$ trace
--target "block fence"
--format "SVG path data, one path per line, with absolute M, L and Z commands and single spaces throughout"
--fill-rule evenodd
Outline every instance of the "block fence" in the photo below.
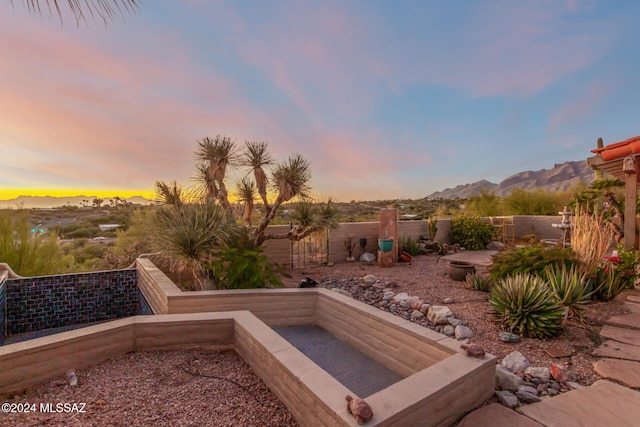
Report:
M 14 279 L 5 280 L 0 291 L 0 308 L 4 313 L 4 332 L 9 335 L 107 320 L 136 315 L 143 309 L 137 284 L 137 269 L 107 271 Z
M 359 242 L 362 237 L 366 239 L 365 252 L 377 253 L 379 222 L 362 222 L 360 223 L 342 223 L 337 230 L 329 232 L 329 261 L 335 263 L 344 262 L 348 254 L 343 242 L 348 238 L 352 238 L 356 245 L 354 256 L 358 257 L 362 252 Z M 562 239 L 562 234 L 559 230 L 552 227 L 552 223 L 560 223 L 562 217 L 558 216 L 513 216 L 513 224 L 508 231 L 509 235 L 513 235 L 516 239 L 529 234 L 534 234 L 539 239 Z M 291 265 L 291 243 L 286 238 L 277 240 L 267 240 L 264 245 L 266 254 L 272 263 L 284 265 Z M 398 238 L 409 237 L 416 239 L 420 236 L 429 237 L 428 221 L 424 220 L 398 221 Z M 434 240 L 443 243 L 451 243 L 451 219 L 438 219 L 437 224 L 437 232 Z M 286 234 L 290 226 L 282 225 L 268 227 L 268 234 Z
M 0 346 L 4 341 L 6 333 L 6 285 L 5 285 L 8 274 L 5 270 L 0 273 Z

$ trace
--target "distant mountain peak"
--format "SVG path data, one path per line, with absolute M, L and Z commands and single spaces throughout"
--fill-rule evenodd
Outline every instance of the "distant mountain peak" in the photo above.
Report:
M 482 191 L 492 192 L 501 197 L 507 196 L 514 189 L 535 190 L 542 189 L 548 191 L 565 191 L 580 182 L 589 185 L 594 179 L 594 174 L 585 161 L 575 161 L 555 164 L 552 169 L 543 169 L 536 171 L 525 171 L 509 176 L 498 184 L 493 184 L 484 179 L 476 182 L 460 185 L 430 194 L 427 198 L 442 198 L 446 199 L 467 198 L 480 195 Z

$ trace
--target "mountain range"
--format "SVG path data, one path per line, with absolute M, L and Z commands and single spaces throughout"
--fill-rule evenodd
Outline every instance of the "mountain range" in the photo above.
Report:
M 559 191 L 564 191 L 581 182 L 588 186 L 594 181 L 594 171 L 590 169 L 585 161 L 575 161 L 556 164 L 551 170 L 544 169 L 536 171 L 527 171 L 514 174 L 497 184 L 484 180 L 457 186 L 432 193 L 426 197 L 430 199 L 442 198 L 444 199 L 467 198 L 480 195 L 482 191 L 491 192 L 502 197 L 506 196 L 514 189 L 534 190 Z
M 7 200 L 0 200 L 0 209 L 31 208 L 49 208 L 65 206 L 81 206 L 85 203 L 89 206 L 93 206 L 92 201 L 98 197 L 94 196 L 86 196 L 82 195 L 69 197 L 39 196 L 28 196 L 22 195 L 15 198 Z M 153 201 L 140 196 L 127 197 L 121 199 L 127 202 L 133 204 L 149 205 L 154 203 Z M 108 206 L 111 202 L 112 198 L 103 198 L 102 206 Z

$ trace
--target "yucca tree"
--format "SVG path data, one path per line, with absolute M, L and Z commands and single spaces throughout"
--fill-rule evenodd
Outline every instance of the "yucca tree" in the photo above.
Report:
M 266 142 L 253 142 L 245 141 L 245 150 L 241 160 L 242 165 L 250 168 L 253 173 L 256 187 L 261 198 L 266 212 L 270 211 L 270 208 L 267 196 L 268 180 L 264 167 L 274 164 L 274 160 L 268 150 L 268 146 Z
M 225 246 L 232 235 L 234 224 L 230 223 L 223 208 L 219 205 L 207 203 L 205 204 L 188 204 L 177 207 L 173 206 L 166 206 L 160 209 L 157 214 L 158 232 L 156 238 L 160 252 L 170 260 L 173 268 L 190 270 L 193 275 L 195 283 L 200 290 L 212 289 L 213 283 L 207 272 L 206 266 L 210 264 L 215 251 Z
M 243 177 L 237 184 L 237 188 L 238 198 L 240 202 L 244 203 L 243 219 L 246 227 L 250 227 L 252 224 L 251 219 L 254 209 L 254 198 L 256 190 L 256 184 L 252 181 L 246 178 L 248 177 Z
M 227 174 L 227 170 L 238 165 L 238 158 L 234 144 L 229 137 L 222 137 L 218 135 L 213 139 L 206 137 L 198 141 L 198 148 L 195 154 L 197 160 L 201 162 L 200 174 L 206 186 L 207 197 L 210 202 L 217 202 L 223 207 L 229 219 L 233 219 L 233 211 L 231 205 L 228 200 L 228 194 L 225 183 L 225 179 Z
M 309 182 L 311 177 L 310 172 L 310 166 L 308 161 L 298 154 L 294 154 L 285 161 L 276 167 L 272 174 L 271 187 L 277 194 L 275 201 L 266 212 L 254 233 L 256 242 L 259 246 L 265 241 L 265 230 L 268 225 L 275 216 L 279 207 L 284 203 L 296 198 L 305 198 L 309 196 L 310 187 Z
M 166 205 L 174 206 L 175 207 L 179 207 L 183 205 L 185 201 L 185 193 L 181 185 L 174 180 L 168 184 L 163 181 L 155 181 L 155 191 L 157 200 Z
M 114 19 L 118 15 L 122 15 L 123 12 L 132 13 L 136 11 L 139 7 L 140 1 L 136 0 L 66 0 L 71 13 L 77 21 L 86 21 L 86 13 L 93 17 L 98 16 L 104 21 L 105 25 Z M 27 8 L 29 12 L 42 14 L 42 10 L 47 10 L 50 15 L 54 9 L 62 21 L 63 15 L 59 0 L 22 0 L 22 4 Z M 13 0 L 9 1 L 13 5 Z

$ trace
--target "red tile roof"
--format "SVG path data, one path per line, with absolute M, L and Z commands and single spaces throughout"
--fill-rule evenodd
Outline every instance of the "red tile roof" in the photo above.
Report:
M 628 156 L 634 154 L 640 154 L 640 136 L 635 136 L 637 137 L 630 138 L 624 141 L 608 145 L 602 148 L 591 150 L 593 153 L 598 154 L 602 157 L 602 160 L 606 162 Z

